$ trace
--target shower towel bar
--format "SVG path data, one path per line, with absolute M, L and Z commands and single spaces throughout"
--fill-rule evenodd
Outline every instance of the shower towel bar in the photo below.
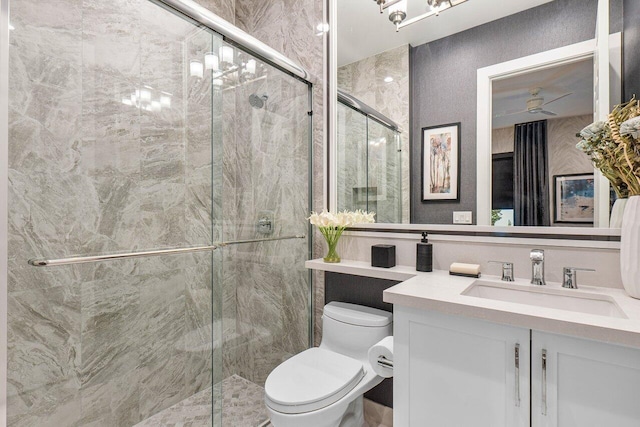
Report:
M 124 253 L 87 256 L 80 256 L 56 259 L 32 259 L 27 262 L 34 267 L 43 267 L 67 265 L 121 259 L 142 257 L 193 253 L 197 252 L 212 251 L 222 247 L 239 244 L 263 242 L 293 239 L 303 239 L 307 235 L 297 235 L 293 236 L 287 236 L 270 238 L 239 240 L 222 242 L 218 242 L 213 245 L 193 247 L 168 249 L 163 249 Z

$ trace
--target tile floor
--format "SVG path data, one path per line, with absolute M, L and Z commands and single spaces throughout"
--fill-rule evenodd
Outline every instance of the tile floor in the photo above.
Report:
M 270 425 L 264 404 L 264 392 L 263 388 L 237 375 L 233 375 L 222 381 L 223 427 L 265 427 Z M 134 427 L 207 427 L 212 425 L 212 388 L 208 388 L 166 409 L 139 423 Z

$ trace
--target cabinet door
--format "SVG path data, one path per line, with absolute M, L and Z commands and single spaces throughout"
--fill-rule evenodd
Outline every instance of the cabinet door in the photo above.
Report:
M 408 427 L 448 426 L 507 427 L 529 426 L 530 380 L 530 330 L 490 323 L 475 319 L 444 315 L 440 313 L 394 306 L 394 425 Z
M 533 331 L 532 336 L 532 427 L 588 427 L 593 426 L 640 427 L 640 350 L 581 339 Z

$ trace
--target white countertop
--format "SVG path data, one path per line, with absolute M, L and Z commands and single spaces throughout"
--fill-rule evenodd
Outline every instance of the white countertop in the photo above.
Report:
M 580 286 L 578 291 L 583 294 L 605 295 L 612 299 L 628 318 L 625 319 L 502 301 L 460 294 L 478 279 L 448 275 L 447 271 L 436 271 L 428 273 L 418 272 L 412 266 L 397 266 L 390 269 L 371 267 L 368 262 L 344 260 L 340 263 L 328 264 L 319 259 L 305 262 L 307 268 L 332 272 L 393 280 L 404 281 L 384 291 L 383 301 L 397 305 L 469 317 L 542 331 L 573 336 L 640 348 L 640 300 L 629 297 L 623 290 L 600 287 Z M 513 282 L 502 282 L 520 288 L 532 286 L 540 289 L 523 278 Z M 547 283 L 546 289 L 560 289 L 569 292 L 573 290 L 564 290 L 559 283 Z M 487 281 L 500 282 L 500 277 L 484 275 L 480 280 Z

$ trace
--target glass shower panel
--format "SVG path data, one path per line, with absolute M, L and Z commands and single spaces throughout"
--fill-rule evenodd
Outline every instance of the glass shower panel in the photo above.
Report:
M 213 76 L 203 71 L 208 53 L 220 50 L 221 38 L 148 1 L 11 0 L 9 122 L 10 185 L 9 192 L 8 389 L 8 426 L 117 426 L 178 424 L 221 425 L 222 343 L 222 251 L 38 268 L 27 265 L 28 258 L 49 258 L 207 245 L 222 239 L 222 92 L 213 88 Z M 216 412 L 212 414 L 212 396 L 218 396 Z
M 391 223 L 402 222 L 402 172 L 400 144 L 400 132 L 383 125 L 359 111 L 338 102 L 337 111 L 337 138 L 336 153 L 337 159 L 336 174 L 337 210 L 352 210 L 361 209 L 376 213 L 376 222 Z
M 307 84 L 284 73 L 227 43 L 222 48 L 228 60 L 223 63 L 215 81 L 223 99 L 224 161 L 224 240 L 239 240 L 308 235 L 309 189 L 310 129 L 309 88 Z M 309 254 L 309 237 L 229 246 L 224 249 L 223 308 L 224 321 L 223 426 L 259 426 L 268 419 L 264 404 L 264 383 L 269 373 L 284 360 L 308 347 L 310 290 L 309 274 L 303 265 Z
M 369 188 L 368 177 L 367 118 L 364 114 L 342 104 L 338 102 L 337 109 L 337 145 L 336 149 L 337 163 L 336 177 L 338 210 L 354 210 L 359 209 L 368 210 L 368 196 Z
M 401 159 L 399 133 L 369 118 L 368 122 L 368 161 L 367 165 L 368 185 L 367 210 L 376 212 L 376 221 L 383 223 L 397 223 L 402 221 Z

